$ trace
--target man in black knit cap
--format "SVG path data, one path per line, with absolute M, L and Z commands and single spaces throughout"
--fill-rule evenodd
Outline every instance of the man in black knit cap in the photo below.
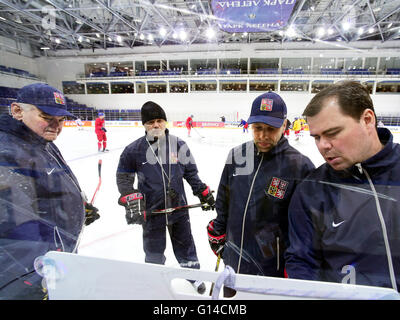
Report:
M 209 187 L 200 180 L 194 159 L 186 143 L 178 137 L 171 135 L 166 127 L 167 118 L 163 109 L 156 102 L 148 101 L 143 105 L 141 110 L 142 122 L 145 128 L 145 135 L 128 145 L 121 154 L 116 175 L 118 188 L 121 195 L 118 201 L 126 209 L 126 219 L 128 224 L 141 224 L 143 229 L 143 247 L 145 254 L 145 261 L 149 263 L 164 264 L 166 259 L 164 253 L 166 246 L 166 227 L 168 229 L 175 256 L 181 267 L 199 269 L 200 267 L 191 230 L 188 208 L 175 210 L 171 213 L 151 213 L 157 210 L 180 207 L 187 205 L 183 182 L 183 178 L 188 182 L 192 189 L 194 194 L 200 198 L 203 210 L 214 209 L 215 200 Z M 200 281 L 189 280 L 197 291 L 201 294 L 205 292 L 205 284 Z M 138 187 L 134 189 L 135 174 L 138 178 Z

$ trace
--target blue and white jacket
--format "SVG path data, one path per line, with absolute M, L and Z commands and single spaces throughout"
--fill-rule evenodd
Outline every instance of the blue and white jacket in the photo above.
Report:
M 393 137 L 389 130 L 378 127 L 378 135 L 384 147 L 380 152 L 363 162 L 341 171 L 335 171 L 326 163 L 319 167 L 300 184 L 292 199 L 289 209 L 289 223 L 290 247 L 286 253 L 286 269 L 289 277 L 303 279 L 388 287 L 399 287 L 400 283 L 400 145 L 393 142 Z
M 252 140 L 232 149 L 229 154 L 220 181 L 216 202 L 217 217 L 214 221 L 214 230 L 220 234 L 226 233 L 226 242 L 222 256 L 225 264 L 230 266 L 238 273 L 268 276 L 283 276 L 284 263 L 283 254 L 288 245 L 288 211 L 289 201 L 296 187 L 314 167 L 311 161 L 305 156 L 289 145 L 287 139 L 282 137 L 276 146 L 270 151 L 266 153 L 258 152 Z

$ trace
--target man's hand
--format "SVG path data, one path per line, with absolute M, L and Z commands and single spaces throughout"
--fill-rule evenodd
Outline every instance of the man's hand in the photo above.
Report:
M 146 220 L 145 201 L 144 195 L 137 190 L 136 192 L 126 195 L 120 197 L 118 201 L 119 204 L 125 207 L 126 213 L 126 220 L 128 224 L 144 224 Z

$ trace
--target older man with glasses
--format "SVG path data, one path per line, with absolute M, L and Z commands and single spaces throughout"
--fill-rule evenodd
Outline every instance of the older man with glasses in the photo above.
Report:
M 83 225 L 88 224 L 99 218 L 96 208 L 87 202 L 75 176 L 65 161 L 57 147 L 53 142 L 62 131 L 64 119 L 75 118 L 67 109 L 65 99 L 61 92 L 46 84 L 36 83 L 23 87 L 18 91 L 16 101 L 11 104 L 11 115 L 5 114 L 0 117 L 0 299 L 45 299 L 46 291 L 42 285 L 42 278 L 34 269 L 34 260 L 50 251 L 75 252 Z

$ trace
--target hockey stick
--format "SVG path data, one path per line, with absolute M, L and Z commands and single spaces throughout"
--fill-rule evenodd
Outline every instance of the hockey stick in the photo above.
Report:
M 93 205 L 95 198 L 99 189 L 101 185 L 101 171 L 102 163 L 102 159 L 99 159 L 98 164 L 98 169 L 99 181 L 95 191 L 93 195 L 92 199 L 90 203 Z
M 197 134 L 202 138 L 204 138 L 204 136 L 203 136 L 199 133 L 195 127 L 192 127 Z
M 90 203 L 91 204 L 93 205 L 95 198 L 99 189 L 101 185 L 101 173 L 102 161 L 100 158 L 98 162 L 98 167 L 99 181 Z M 72 252 L 73 253 L 75 253 L 77 250 L 79 246 L 83 232 L 85 228 L 86 216 L 85 217 L 85 218 L 82 228 L 78 237 L 76 245 Z
M 216 273 L 218 271 L 221 258 L 221 254 L 219 252 L 216 265 L 215 270 Z M 212 296 L 213 291 L 215 283 L 213 282 L 211 286 L 209 295 Z
M 200 207 L 207 207 L 210 205 L 206 204 L 198 203 L 200 204 L 186 205 L 176 207 L 163 209 L 155 210 L 151 212 L 152 214 L 161 213 L 166 213 L 168 214 L 181 209 L 188 209 Z

